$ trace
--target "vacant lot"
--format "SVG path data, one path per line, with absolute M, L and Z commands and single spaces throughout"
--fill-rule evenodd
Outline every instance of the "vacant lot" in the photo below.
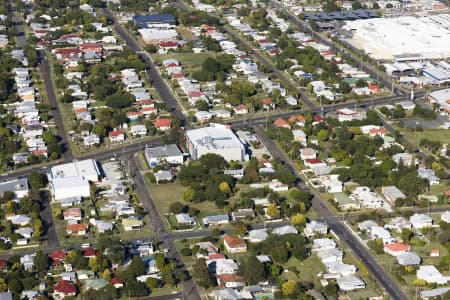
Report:
M 206 52 L 202 53 L 173 53 L 161 55 L 157 54 L 151 55 L 156 64 L 160 64 L 163 61 L 167 59 L 174 59 L 178 60 L 181 64 L 184 70 L 190 74 L 201 69 L 201 66 L 206 59 L 210 57 L 215 57 L 215 53 L 211 52 Z

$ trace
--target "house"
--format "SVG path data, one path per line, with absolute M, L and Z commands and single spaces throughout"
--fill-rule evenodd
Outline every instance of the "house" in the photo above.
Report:
M 278 235 L 293 234 L 297 234 L 298 232 L 298 230 L 294 227 L 291 225 L 287 225 L 279 227 L 273 229 L 272 232 L 272 234 Z
M 79 270 L 75 273 L 77 273 L 77 276 L 78 280 L 87 280 L 91 278 L 94 278 L 95 274 L 92 270 Z
M 217 275 L 217 280 L 218 284 L 220 287 L 231 288 L 241 288 L 245 286 L 245 281 L 244 277 L 234 274 L 223 274 L 218 276 Z
M 409 220 L 403 217 L 395 217 L 384 226 L 386 229 L 395 230 L 400 234 L 404 227 L 405 228 L 410 230 L 412 228 L 412 224 L 409 221 Z
M 405 245 L 401 243 L 390 243 L 388 244 L 384 244 L 383 248 L 384 252 L 393 256 L 398 256 L 401 254 L 403 254 L 409 252 L 411 248 L 409 245 Z
M 132 218 L 125 218 L 123 219 L 122 220 L 122 225 L 125 231 L 139 230 L 144 225 L 142 220 L 140 220 Z
M 392 156 L 393 161 L 397 164 L 401 164 L 400 163 L 401 160 L 405 166 L 411 166 L 415 164 L 415 160 L 413 155 L 408 153 L 397 153 Z
M 73 282 L 76 280 L 76 276 L 75 272 L 62 272 L 61 275 L 62 280 L 66 281 Z
M 202 219 L 204 226 L 214 226 L 218 225 L 227 224 L 229 223 L 229 216 L 227 215 L 215 215 L 211 216 L 208 216 Z
M 307 141 L 307 137 L 304 131 L 299 129 L 294 129 L 296 130 L 292 130 L 292 132 L 294 140 L 299 142 L 304 145 L 306 145 Z
M 239 210 L 231 212 L 231 217 L 233 221 L 236 221 L 243 220 L 247 218 L 254 218 L 255 216 L 255 212 L 252 210 L 254 209 L 239 209 Z
M 289 117 L 288 122 L 295 125 L 300 127 L 304 127 L 306 122 L 306 120 L 304 116 L 302 115 L 296 115 Z
M 82 214 L 81 209 L 79 208 L 70 208 L 63 211 L 64 220 L 81 220 Z
M 439 257 L 440 255 L 440 250 L 438 249 L 432 249 L 431 251 L 430 249 L 430 253 L 429 256 L 432 257 Z
M 210 261 L 206 261 L 208 268 L 211 272 L 211 273 L 215 274 L 219 276 L 223 274 L 235 274 L 238 269 L 238 264 L 232 259 L 220 259 L 218 260 Z
M 448 223 L 450 223 L 450 211 L 446 211 L 442 213 L 441 216 L 441 221 Z
M 109 134 L 110 141 L 111 143 L 124 142 L 125 138 L 125 133 L 123 131 L 114 129 L 115 130 L 110 131 Z
M 224 238 L 224 245 L 226 249 L 229 253 L 243 253 L 247 251 L 247 244 L 244 239 L 234 237 L 230 235 L 225 235 Z
M 381 192 L 387 200 L 393 204 L 395 204 L 395 201 L 398 199 L 404 199 L 406 198 L 406 194 L 405 196 L 402 191 L 401 191 L 395 186 L 382 186 Z
M 334 240 L 327 238 L 319 238 L 321 239 L 317 239 L 313 240 L 313 250 L 318 251 L 336 248 L 336 243 Z
M 416 213 L 410 217 L 410 221 L 413 227 L 417 229 L 420 229 L 430 227 L 433 225 L 433 221 L 431 217 L 425 214 Z
M 89 227 L 89 225 L 87 224 L 70 224 L 66 225 L 66 230 L 67 234 L 74 235 L 84 235 L 86 234 Z
M 14 215 L 10 218 L 6 218 L 10 220 L 12 224 L 20 226 L 24 226 L 29 224 L 31 222 L 31 218 L 25 215 L 20 214 L 18 215 Z
M 112 232 L 114 226 L 112 222 L 108 221 L 99 220 L 91 219 L 90 221 L 97 229 L 98 233 Z
M 340 290 L 345 291 L 349 291 L 357 289 L 361 289 L 365 288 L 365 283 L 358 277 L 354 275 L 350 275 L 346 276 L 340 277 L 336 279 L 336 282 Z
M 171 128 L 171 119 L 165 118 L 160 118 L 156 120 L 155 119 L 154 125 L 156 128 L 162 131 L 165 131 Z
M 173 180 L 173 176 L 171 172 L 166 170 L 158 170 L 158 171 L 154 173 L 154 176 L 157 184 L 162 181 L 165 182 L 169 182 Z
M 426 300 L 428 300 L 439 299 L 436 297 L 441 296 L 441 297 L 444 295 L 450 290 L 450 287 L 444 287 L 440 288 L 437 288 L 429 290 L 424 290 L 420 291 L 420 295 L 421 299 Z M 445 9 L 448 9 L 447 8 L 444 4 L 440 3 L 434 5 L 439 6 L 445 6 Z
M 11 292 L 1 292 L 0 295 L 0 300 L 13 300 Z M 21 299 L 23 299 L 22 297 Z
M 29 227 L 22 227 L 17 229 L 16 230 L 15 228 L 14 233 L 18 234 L 24 238 L 28 239 L 32 237 L 33 232 L 33 228 Z
M 319 159 L 315 158 L 316 159 L 306 159 L 305 158 L 304 163 L 307 168 L 314 168 L 325 167 L 327 166 L 325 162 Z
M 211 293 L 211 297 L 216 300 L 235 300 L 244 299 L 244 298 L 239 291 L 236 290 L 231 288 L 226 288 L 219 290 L 215 290 Z
M 412 252 L 404 252 L 406 253 L 402 253 L 397 256 L 397 260 L 398 264 L 405 266 L 419 265 L 421 263 L 421 259 L 416 253 Z
M 387 230 L 382 227 L 378 226 L 372 226 L 368 231 L 372 240 L 378 239 L 382 239 L 384 244 L 388 243 L 392 243 L 396 241 L 395 240 Z
M 94 42 L 91 42 L 87 43 L 83 43 L 79 45 L 79 49 L 84 53 L 94 53 L 101 54 L 102 52 L 102 46 Z
M 99 145 L 100 143 L 100 137 L 96 134 L 92 134 L 83 137 L 83 142 L 86 147 L 90 147 L 95 145 Z
M 189 214 L 183 213 L 179 213 L 181 214 L 176 214 L 175 217 L 177 221 L 177 223 L 182 224 L 188 225 L 191 226 L 195 225 L 196 221 L 195 218 L 191 217 Z
M 61 299 L 68 296 L 75 296 L 77 291 L 76 289 L 76 285 L 74 284 L 64 280 L 60 280 L 57 284 L 53 285 L 53 297 L 58 298 L 56 299 Z
M 146 147 L 144 151 L 144 155 L 146 160 L 150 167 L 154 167 L 158 165 L 158 164 L 162 162 L 166 162 L 172 165 L 181 165 L 184 161 L 184 156 L 182 152 L 181 152 L 176 144 L 170 144 L 159 147 L 150 148 Z
M 240 106 L 233 107 L 233 110 L 236 115 L 243 115 L 248 114 L 249 110 L 248 112 L 248 107 L 245 105 L 238 105 Z
M 91 289 L 98 290 L 103 288 L 107 285 L 107 281 L 104 279 L 100 278 L 98 279 L 89 279 L 85 281 L 85 286 L 87 290 Z
M 326 263 L 341 261 L 342 261 L 344 255 L 342 251 L 336 248 L 330 248 L 332 249 L 328 249 L 317 251 L 317 255 L 321 261 L 321 262 L 325 264 Z
M 52 261 L 52 265 L 59 265 L 65 260 L 66 256 L 66 252 L 62 250 L 55 250 L 48 254 L 48 256 L 51 260 Z
M 420 169 L 420 168 L 416 171 L 418 172 L 418 176 L 421 178 L 427 179 L 429 182 L 430 186 L 437 185 L 441 182 L 440 181 L 439 177 L 436 176 L 434 170 L 430 169 Z
M 312 159 L 316 159 L 317 155 L 317 151 L 311 148 L 303 148 L 301 149 L 300 150 L 300 156 L 301 160 L 305 161 L 306 160 Z
M 306 237 L 310 238 L 316 235 L 326 235 L 328 232 L 328 228 L 327 224 L 324 223 L 319 221 L 313 220 L 311 222 L 307 223 L 304 229 L 304 233 Z
M 95 249 L 96 248 L 90 247 L 83 249 L 83 254 L 82 252 L 83 257 L 88 258 L 88 259 L 91 258 L 97 257 L 97 253 Z
M 446 284 L 450 280 L 450 276 L 444 276 L 439 272 L 435 266 L 431 265 L 421 265 L 417 271 L 416 275 L 418 279 L 422 279 L 426 281 L 427 283 Z
M 279 127 L 284 128 L 291 129 L 291 125 L 285 120 L 281 118 L 279 118 L 274 121 L 274 125 L 275 127 Z
M 333 262 L 330 262 L 324 263 L 327 269 L 330 274 L 338 274 L 342 276 L 347 276 L 352 275 L 356 273 L 356 268 L 354 265 L 346 264 L 341 261 L 337 261 Z
M 141 124 L 136 124 L 138 125 L 132 125 L 130 129 L 132 137 L 133 136 L 145 136 L 147 133 L 147 129 L 145 125 Z
M 116 289 L 121 288 L 124 286 L 123 282 L 120 278 L 116 277 L 114 277 L 111 279 L 111 283 Z
M 21 265 L 25 271 L 31 271 L 34 267 L 34 258 L 36 254 L 34 253 L 32 254 L 26 254 L 20 257 L 20 263 Z
M 249 233 L 249 241 L 253 243 L 256 243 L 261 242 L 267 239 L 269 235 L 268 234 L 266 229 L 256 229 L 254 230 L 250 230 Z
M 365 112 L 358 112 L 347 108 L 343 108 L 336 111 L 336 114 L 337 112 L 339 122 L 343 122 L 357 120 L 361 120 L 365 118 Z

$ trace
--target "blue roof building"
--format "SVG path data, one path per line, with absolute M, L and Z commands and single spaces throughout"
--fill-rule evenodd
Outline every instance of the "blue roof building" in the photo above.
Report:
M 157 24 L 161 24 L 176 25 L 176 20 L 173 15 L 169 14 L 155 14 L 151 15 L 137 15 L 133 17 L 133 21 L 134 25 L 141 29 L 141 28 L 145 28 L 152 27 L 151 25 Z

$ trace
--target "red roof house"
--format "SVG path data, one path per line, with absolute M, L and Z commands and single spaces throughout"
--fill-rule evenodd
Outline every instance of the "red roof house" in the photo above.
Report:
M 163 131 L 167 130 L 171 128 L 171 119 L 165 118 L 162 118 L 155 120 L 154 124 L 156 128 L 162 131 Z
M 222 274 L 218 276 L 217 275 L 217 279 L 218 285 L 224 288 L 239 288 L 245 286 L 245 281 L 244 277 L 234 274 Z
M 94 42 L 91 43 L 84 43 L 79 45 L 79 49 L 84 53 L 88 53 L 92 52 L 97 53 L 101 53 L 102 51 L 102 46 Z
M 64 218 L 64 220 L 81 220 L 82 214 L 81 209 L 79 208 L 70 208 L 65 210 L 64 210 L 63 214 Z
M 290 129 L 291 127 L 291 125 L 285 120 L 281 118 L 279 118 L 273 122 L 276 127 L 280 127 Z
M 113 143 L 118 142 L 123 142 L 125 139 L 125 133 L 123 131 L 114 129 L 116 130 L 114 130 L 110 131 L 109 134 L 110 141 Z
M 76 288 L 75 284 L 73 284 L 65 280 L 60 280 L 57 284 L 53 285 L 53 289 L 54 291 L 53 295 L 57 297 L 55 298 L 62 298 L 68 296 L 75 296 L 76 294 Z
M 96 250 L 92 247 L 89 247 L 83 250 L 83 257 L 88 258 L 92 258 L 97 256 Z
M 237 114 L 247 114 L 248 112 L 248 108 L 247 106 L 242 104 L 238 106 L 233 108 L 233 109 L 236 115 Z
M 5 259 L 0 259 L 0 270 L 4 270 L 3 271 L 7 270 L 8 265 L 8 261 Z
M 170 49 L 177 49 L 179 45 L 180 44 L 176 41 L 162 41 L 164 42 L 160 42 L 159 47 L 167 50 Z
M 213 253 L 208 255 L 208 260 L 211 261 L 223 259 L 225 259 L 225 256 L 223 254 L 219 253 Z
M 70 224 L 66 225 L 66 230 L 67 234 L 76 235 L 84 235 L 86 234 L 89 227 L 89 225 L 87 224 Z
M 224 245 L 226 249 L 229 253 L 242 253 L 247 251 L 247 245 L 245 241 L 243 239 L 231 236 L 232 235 L 225 235 L 224 238 Z
M 409 245 L 407 245 L 400 243 L 392 243 L 390 244 L 384 244 L 384 249 L 383 247 L 384 252 L 393 256 L 397 256 L 404 253 L 409 252 L 411 248 Z
M 58 265 L 61 264 L 66 257 L 66 252 L 62 250 L 56 250 L 48 254 L 48 257 L 52 260 L 52 264 L 54 265 Z
M 118 288 L 122 288 L 124 286 L 122 281 L 121 279 L 117 277 L 113 277 L 111 280 L 111 284 L 117 289 Z

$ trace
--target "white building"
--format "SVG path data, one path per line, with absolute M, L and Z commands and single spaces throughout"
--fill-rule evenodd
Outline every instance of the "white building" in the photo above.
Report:
M 100 171 L 96 161 L 91 159 L 87 159 L 89 160 L 77 161 L 52 167 L 50 174 L 48 175 L 52 188 L 54 194 L 54 198 L 56 201 L 60 201 L 64 199 L 75 198 L 85 198 L 90 196 L 90 182 L 99 182 Z
M 149 166 L 153 167 L 164 161 L 170 164 L 177 165 L 184 163 L 184 156 L 182 152 L 181 152 L 176 144 L 170 144 L 165 146 L 150 148 L 145 148 L 144 153 L 147 162 Z
M 352 192 L 351 196 L 353 197 L 360 202 L 364 207 L 376 209 L 383 208 L 387 210 L 391 210 L 389 204 L 385 202 L 384 198 L 375 192 L 372 192 L 369 187 L 363 187 L 365 186 L 361 187 L 358 187 Z
M 324 223 L 319 221 L 313 220 L 311 222 L 307 223 L 305 228 L 304 231 L 305 236 L 309 238 L 310 237 L 316 235 L 326 235 L 328 231 L 328 227 L 327 224 Z
M 187 147 L 192 158 L 194 159 L 198 159 L 203 155 L 210 153 L 214 153 L 222 156 L 226 161 L 230 161 L 234 160 L 239 161 L 247 160 L 248 158 L 244 144 L 227 126 L 219 124 L 210 124 L 210 127 L 206 127 L 197 129 L 190 130 L 186 132 L 186 139 Z
M 417 229 L 428 228 L 426 227 L 431 227 L 433 223 L 433 221 L 431 217 L 425 214 L 422 214 L 416 213 L 410 217 L 410 221 L 413 227 Z
M 19 199 L 23 198 L 27 196 L 28 196 L 28 182 L 26 176 L 25 178 L 21 178 L 3 182 L 0 183 L 0 196 L 3 196 L 4 192 L 9 191 L 14 192 L 16 198 Z
M 353 275 L 349 275 L 347 276 L 341 277 L 336 280 L 340 290 L 345 291 L 349 291 L 357 289 L 364 289 L 365 287 L 365 283 L 358 277 Z
M 324 250 L 336 248 L 336 243 L 334 240 L 327 238 L 322 238 L 320 239 L 315 239 L 313 242 L 313 250 L 320 251 L 320 250 Z
M 426 281 L 427 283 L 446 284 L 450 280 L 450 276 L 444 276 L 437 270 L 435 266 L 431 265 L 423 265 L 425 266 L 420 266 L 418 270 L 417 271 L 416 275 L 418 279 L 422 279 Z

